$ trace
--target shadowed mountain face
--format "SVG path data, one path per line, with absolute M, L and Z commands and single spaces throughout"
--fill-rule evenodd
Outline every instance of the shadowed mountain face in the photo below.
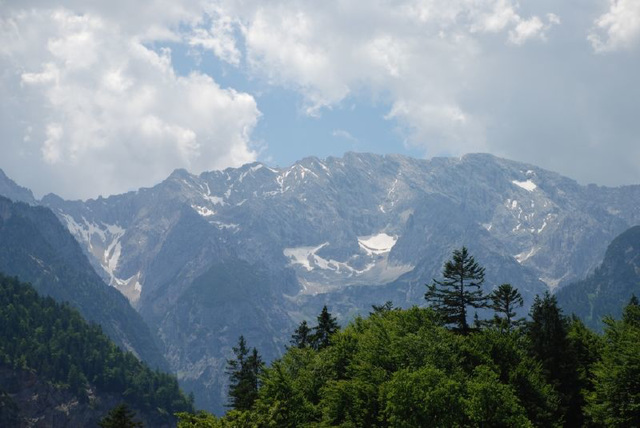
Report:
M 256 163 L 237 168 L 194 175 L 179 169 L 156 187 L 96 200 L 68 202 L 50 194 L 40 202 L 50 207 L 78 240 L 103 278 L 125 294 L 159 335 L 172 368 L 200 394 L 197 404 L 220 412 L 226 378 L 220 370 L 239 334 L 244 333 L 268 360 L 280 354 L 296 324 L 304 318 L 312 322 L 324 303 L 343 320 L 389 299 L 402 306 L 424 303 L 424 284 L 439 276 L 443 263 L 455 248 L 465 245 L 487 271 L 486 289 L 507 281 L 519 288 L 528 303 L 548 286 L 554 289 L 587 275 L 603 257 L 608 242 L 624 230 L 640 221 L 640 185 L 612 189 L 583 185 L 540 168 L 481 154 L 427 160 L 351 153 L 341 158 L 307 158 L 288 168 L 272 168 Z M 247 298 L 230 298 L 241 290 Z
M 14 203 L 0 196 L 0 272 L 17 277 L 32 284 L 35 289 L 41 294 L 49 296 L 60 302 L 68 302 L 80 312 L 84 318 L 100 325 L 103 329 L 121 348 L 131 351 L 153 367 L 168 368 L 166 361 L 160 352 L 151 332 L 140 316 L 123 296 L 114 289 L 103 282 L 95 272 L 76 240 L 48 208 L 30 206 L 23 203 Z
M 589 327 L 601 331 L 603 327 L 602 319 L 608 315 L 620 320 L 623 309 L 629 301 L 632 295 L 640 296 L 640 226 L 636 226 L 627 230 L 614 239 L 608 247 L 603 261 L 593 274 L 581 281 L 574 282 L 559 290 L 557 297 L 566 314 L 575 314 L 584 320 Z

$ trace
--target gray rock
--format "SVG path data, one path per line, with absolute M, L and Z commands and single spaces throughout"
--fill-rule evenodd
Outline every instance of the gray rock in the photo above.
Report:
M 104 278 L 127 296 L 162 340 L 166 357 L 185 385 L 197 392 L 197 404 L 221 413 L 227 379 L 222 370 L 239 335 L 244 333 L 250 346 L 257 346 L 267 361 L 280 355 L 295 325 L 304 318 L 312 323 L 324 303 L 343 321 L 389 299 L 401 306 L 424 305 L 424 284 L 437 277 L 453 249 L 466 245 L 487 271 L 486 290 L 508 281 L 520 290 L 528 303 L 546 288 L 557 290 L 565 284 L 587 276 L 602 258 L 609 242 L 619 233 L 640 221 L 640 186 L 613 188 L 580 185 L 574 181 L 537 167 L 482 154 L 472 154 L 457 158 L 414 159 L 402 156 L 347 153 L 343 158 L 306 158 L 288 168 L 271 168 L 259 163 L 195 175 L 179 169 L 158 186 L 104 199 L 69 202 L 51 195 L 43 199 L 76 237 Z

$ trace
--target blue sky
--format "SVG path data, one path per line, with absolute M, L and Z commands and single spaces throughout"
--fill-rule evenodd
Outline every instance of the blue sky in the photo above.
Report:
M 341 156 L 348 151 L 382 153 L 401 153 L 408 156 L 421 157 L 423 153 L 402 143 L 404 136 L 395 120 L 384 119 L 390 107 L 388 100 L 381 98 L 375 99 L 368 94 L 356 95 L 315 115 L 305 114 L 305 97 L 293 89 L 269 85 L 264 79 L 256 78 L 236 67 L 232 67 L 212 55 L 196 55 L 182 44 L 169 44 L 177 74 L 186 75 L 194 71 L 202 71 L 210 75 L 222 86 L 254 94 L 260 110 L 261 116 L 251 136 L 257 152 L 257 160 L 273 166 L 286 167 L 307 156 L 325 157 L 330 156 Z M 158 49 L 157 45 L 149 48 Z
M 486 152 L 554 170 L 582 182 L 609 185 L 640 184 L 640 90 L 637 76 L 640 69 L 640 0 L 368 0 L 331 0 L 324 2 L 284 0 L 146 0 L 140 1 L 28 0 L 0 2 L 0 166 L 9 176 L 41 195 L 52 191 L 68 198 L 86 198 L 117 193 L 158 183 L 177 167 L 196 173 L 259 160 L 273 166 L 287 166 L 306 156 L 340 156 L 347 151 L 403 154 L 416 157 L 455 156 L 470 152 Z

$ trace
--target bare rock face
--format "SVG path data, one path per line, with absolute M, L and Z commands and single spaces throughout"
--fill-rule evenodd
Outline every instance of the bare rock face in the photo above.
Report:
M 250 346 L 257 346 L 267 360 L 279 356 L 296 324 L 303 319 L 313 322 L 323 303 L 343 321 L 389 299 L 401 306 L 424 304 L 424 284 L 439 276 L 443 263 L 455 249 L 465 245 L 487 270 L 486 291 L 506 281 L 519 288 L 528 303 L 545 289 L 557 289 L 590 273 L 602 259 L 608 243 L 619 233 L 640 221 L 640 186 L 613 188 L 587 186 L 543 169 L 482 154 L 421 160 L 395 155 L 384 156 L 349 153 L 341 158 L 306 158 L 287 168 L 271 168 L 260 163 L 195 175 L 179 169 L 157 186 L 107 198 L 69 202 L 50 194 L 40 202 L 49 207 L 76 238 L 102 277 L 128 297 L 161 340 L 166 358 L 185 386 L 196 392 L 196 404 L 219 413 L 223 408 L 226 377 L 222 369 L 240 333 L 246 336 Z

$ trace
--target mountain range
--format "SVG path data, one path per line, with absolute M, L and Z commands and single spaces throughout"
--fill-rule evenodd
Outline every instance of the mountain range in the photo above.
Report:
M 20 202 L 14 202 L 0 195 L 0 272 L 28 282 L 42 295 L 49 296 L 60 302 L 67 302 L 79 311 L 85 319 L 99 324 L 107 335 L 124 350 L 130 351 L 154 368 L 168 369 L 168 365 L 157 344 L 157 340 L 139 314 L 134 310 L 126 299 L 112 287 L 108 286 L 96 273 L 79 244 L 49 209 Z
M 196 405 L 221 413 L 227 381 L 223 370 L 232 347 L 241 334 L 269 360 L 280 355 L 296 325 L 303 319 L 312 321 L 325 303 L 342 321 L 369 310 L 371 305 L 391 300 L 398 306 L 424 305 L 425 284 L 438 277 L 452 250 L 466 245 L 486 271 L 486 292 L 506 281 L 518 288 L 529 306 L 535 295 L 581 280 L 594 271 L 603 258 L 609 242 L 626 229 L 640 223 L 640 186 L 606 187 L 582 184 L 544 169 L 483 154 L 421 160 L 401 156 L 348 153 L 341 158 L 306 158 L 286 168 L 274 168 L 258 163 L 195 175 L 178 169 L 160 184 L 124 194 L 84 201 L 67 201 L 53 194 L 36 201 L 30 193 L 0 174 L 0 193 L 28 203 L 48 207 L 71 232 L 102 279 L 124 294 L 157 336 L 165 358 L 186 389 L 196 393 Z

